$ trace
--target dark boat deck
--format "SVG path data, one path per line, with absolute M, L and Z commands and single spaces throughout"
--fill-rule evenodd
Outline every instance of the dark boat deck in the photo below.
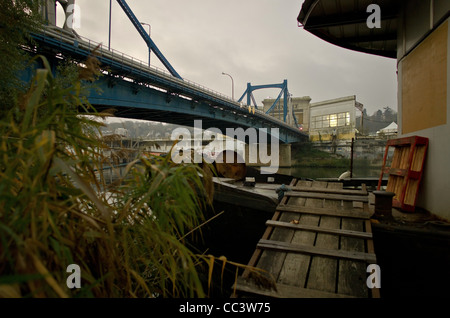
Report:
M 259 296 L 280 297 L 319 297 L 379 297 L 379 289 L 368 289 L 366 282 L 368 275 L 366 271 L 368 264 L 376 264 L 371 228 L 367 188 L 363 186 L 362 190 L 345 190 L 342 183 L 298 180 L 294 178 L 290 184 L 291 191 L 286 192 L 271 220 L 266 221 L 267 228 L 259 242 L 248 265 L 266 271 L 274 281 L 276 287 L 261 283 L 252 272 L 247 269 L 234 285 L 237 297 Z
M 222 178 L 213 178 L 215 188 L 214 197 L 214 201 L 221 202 L 237 205 L 244 208 L 249 208 L 271 213 L 273 212 L 278 204 L 278 198 L 276 189 L 280 187 L 280 184 L 257 183 L 253 186 L 245 186 L 243 181 L 237 181 L 232 179 Z

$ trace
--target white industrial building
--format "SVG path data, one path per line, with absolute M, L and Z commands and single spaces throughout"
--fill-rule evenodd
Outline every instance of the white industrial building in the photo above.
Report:
M 334 99 L 327 100 L 310 104 L 310 128 L 309 130 L 310 140 L 314 142 L 317 141 L 348 140 L 355 138 L 356 128 L 356 110 L 362 110 L 362 104 L 356 101 L 356 95 Z

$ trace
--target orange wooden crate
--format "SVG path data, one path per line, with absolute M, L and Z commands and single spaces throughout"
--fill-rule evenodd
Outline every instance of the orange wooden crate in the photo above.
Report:
M 387 143 L 380 177 L 377 189 L 380 190 L 383 177 L 388 174 L 388 181 L 386 191 L 395 193 L 393 200 L 393 206 L 403 210 L 413 212 L 415 208 L 420 182 L 422 177 L 424 164 L 428 145 L 428 138 L 416 136 L 402 138 L 389 140 Z M 388 160 L 389 149 L 394 148 L 393 157 Z

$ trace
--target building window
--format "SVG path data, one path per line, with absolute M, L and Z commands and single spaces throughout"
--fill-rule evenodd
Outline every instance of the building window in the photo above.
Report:
M 348 112 L 344 113 L 339 113 L 338 116 L 337 125 L 340 126 L 349 126 L 350 124 L 350 113 Z
M 337 118 L 338 114 L 332 114 L 328 117 L 330 118 L 329 121 L 329 126 L 331 127 L 335 127 L 339 126 L 337 124 Z
M 329 128 L 329 127 L 333 128 L 338 127 L 349 126 L 350 124 L 350 113 L 348 112 L 344 112 L 342 113 L 338 113 L 320 116 L 315 116 L 313 117 L 312 128 Z

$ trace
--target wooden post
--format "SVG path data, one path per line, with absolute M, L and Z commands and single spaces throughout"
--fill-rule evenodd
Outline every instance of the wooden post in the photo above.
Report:
M 351 145 L 351 150 L 350 167 L 350 178 L 354 177 L 353 176 L 353 162 L 354 146 L 354 138 L 352 138 Z
M 393 198 L 396 194 L 392 192 L 382 191 L 374 191 L 375 199 L 375 212 L 373 216 L 373 217 L 378 218 L 376 217 L 392 218 L 392 202 Z

